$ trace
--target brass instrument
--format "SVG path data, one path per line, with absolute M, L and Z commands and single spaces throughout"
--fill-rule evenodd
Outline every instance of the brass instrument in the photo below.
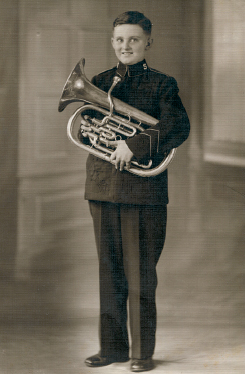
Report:
M 117 140 L 126 139 L 142 132 L 149 127 L 157 124 L 158 120 L 139 110 L 111 96 L 112 90 L 121 79 L 120 77 L 116 76 L 110 89 L 107 93 L 92 84 L 86 77 L 84 71 L 85 59 L 81 59 L 75 67 L 68 78 L 64 87 L 58 108 L 59 112 L 63 111 L 67 105 L 73 102 L 82 102 L 87 104 L 78 108 L 70 118 L 67 125 L 67 136 L 77 146 L 102 159 L 114 164 L 110 159 L 110 155 L 114 152 L 117 146 Z M 156 167 L 152 167 L 152 160 L 146 165 L 139 164 L 135 161 L 131 161 L 131 166 L 128 171 L 139 176 L 145 177 L 156 176 L 165 170 L 175 155 L 176 149 L 171 149 L 166 155 L 160 164 Z M 81 118 L 81 124 L 78 132 L 74 135 L 74 129 L 77 117 Z M 99 117 L 104 117 L 100 120 L 90 116 L 95 112 L 99 113 Z

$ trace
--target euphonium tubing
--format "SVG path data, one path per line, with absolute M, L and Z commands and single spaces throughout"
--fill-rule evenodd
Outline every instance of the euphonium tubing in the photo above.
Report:
M 132 137 L 137 133 L 137 129 L 128 122 L 123 120 L 118 116 L 110 116 L 110 113 L 104 109 L 91 105 L 85 105 L 85 106 L 78 108 L 68 121 L 67 130 L 67 136 L 75 145 L 104 160 L 114 164 L 114 162 L 110 160 L 110 155 L 115 151 L 116 147 L 115 142 L 125 137 L 127 138 Z M 77 118 L 81 116 L 83 112 L 89 110 L 101 112 L 105 117 L 102 121 L 90 118 L 89 119 L 93 124 L 82 124 L 87 121 L 86 116 L 82 116 L 82 123 L 80 127 L 81 131 L 78 133 L 85 138 L 89 138 L 90 142 L 90 145 L 86 145 L 79 139 L 74 136 L 74 128 Z M 135 160 L 130 163 L 143 169 L 151 168 L 152 163 L 151 159 L 147 165 L 143 164 L 138 164 Z M 105 118 L 108 118 L 108 123 L 103 124 Z M 135 173 L 133 167 L 129 171 Z M 115 125 L 118 121 L 119 126 Z M 86 134 L 86 137 L 83 135 Z
M 122 139 L 134 136 L 149 127 L 157 124 L 158 120 L 135 108 L 117 99 L 111 97 L 111 92 L 120 79 L 114 76 L 114 81 L 108 93 L 107 94 L 89 82 L 84 73 L 84 68 L 85 60 L 81 59 L 68 78 L 62 93 L 59 105 L 59 111 L 62 111 L 69 103 L 77 101 L 89 103 L 78 108 L 68 120 L 67 129 L 67 135 L 71 142 L 80 148 L 85 150 L 97 157 L 114 164 L 116 163 L 110 159 L 111 154 L 116 150 L 116 141 Z M 131 167 L 125 170 L 138 176 L 147 177 L 155 176 L 163 172 L 168 167 L 176 152 L 174 147 L 166 156 L 158 166 L 151 168 L 152 163 L 151 159 L 147 165 L 138 164 L 136 161 L 131 161 Z M 84 139 L 88 138 L 90 144 L 84 144 L 78 137 L 78 133 L 74 134 L 74 130 L 76 122 L 79 116 L 83 119 L 79 131 L 79 135 Z M 104 117 L 101 121 L 84 114 L 85 111 L 92 111 L 100 112 Z M 113 113 L 114 109 L 119 114 L 124 116 L 123 118 Z M 140 123 L 131 122 L 131 118 L 132 118 Z M 110 109 L 109 113 L 106 109 Z M 128 120 L 124 119 L 128 116 Z
M 77 146 L 82 149 L 87 151 L 95 156 L 113 164 L 116 162 L 110 160 L 110 156 L 114 151 L 116 147 L 111 146 L 111 143 L 115 141 L 116 139 L 107 140 L 106 138 L 102 139 L 98 136 L 94 130 L 92 133 L 92 137 L 94 140 L 90 141 L 90 145 L 83 144 L 74 134 L 74 128 L 77 120 L 85 110 L 96 110 L 103 114 L 103 115 L 107 116 L 109 112 L 101 108 L 91 105 L 85 105 L 77 109 L 74 113 L 69 119 L 67 127 L 67 135 L 70 140 Z M 133 160 L 131 163 L 132 166 L 128 170 L 129 172 L 139 176 L 146 177 L 156 176 L 157 175 L 164 171 L 172 160 L 173 157 L 176 150 L 174 148 L 157 167 L 150 169 L 152 163 L 151 159 L 148 165 L 139 164 Z M 97 128 L 99 135 L 99 128 Z M 89 129 L 86 131 L 87 133 Z

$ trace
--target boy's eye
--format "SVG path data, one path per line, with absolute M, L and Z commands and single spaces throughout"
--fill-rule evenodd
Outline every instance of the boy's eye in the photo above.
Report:
M 132 38 L 128 41 L 131 43 L 134 43 L 138 41 L 138 38 L 134 38 L 136 37 Z M 117 43 L 123 43 L 123 38 L 118 37 L 116 40 Z

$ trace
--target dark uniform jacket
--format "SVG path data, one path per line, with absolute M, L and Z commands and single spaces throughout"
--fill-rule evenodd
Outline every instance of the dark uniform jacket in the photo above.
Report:
M 117 74 L 122 77 L 122 81 L 113 89 L 112 96 L 146 113 L 159 120 L 158 124 L 149 128 L 142 133 L 126 140 L 127 145 L 133 153 L 138 162 L 143 162 L 147 160 L 152 159 L 155 165 L 159 164 L 163 158 L 164 152 L 180 146 L 188 137 L 190 129 L 189 119 L 178 94 L 178 87 L 174 78 L 148 67 L 147 62 L 144 60 L 134 65 L 125 66 L 120 61 L 117 66 L 96 76 L 92 80 L 93 84 L 106 92 L 108 92 L 113 82 L 113 77 Z M 155 205 L 164 205 L 168 203 L 168 189 L 167 170 L 160 174 L 154 177 L 140 177 L 126 171 L 115 170 L 115 166 L 90 154 L 87 160 L 87 174 L 85 190 L 85 199 L 89 200 L 106 201 L 116 203 L 134 204 Z

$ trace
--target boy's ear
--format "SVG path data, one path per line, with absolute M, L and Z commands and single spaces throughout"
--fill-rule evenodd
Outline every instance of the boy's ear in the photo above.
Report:
M 145 50 L 146 50 L 150 49 L 153 43 L 153 39 L 149 37 L 146 45 Z

